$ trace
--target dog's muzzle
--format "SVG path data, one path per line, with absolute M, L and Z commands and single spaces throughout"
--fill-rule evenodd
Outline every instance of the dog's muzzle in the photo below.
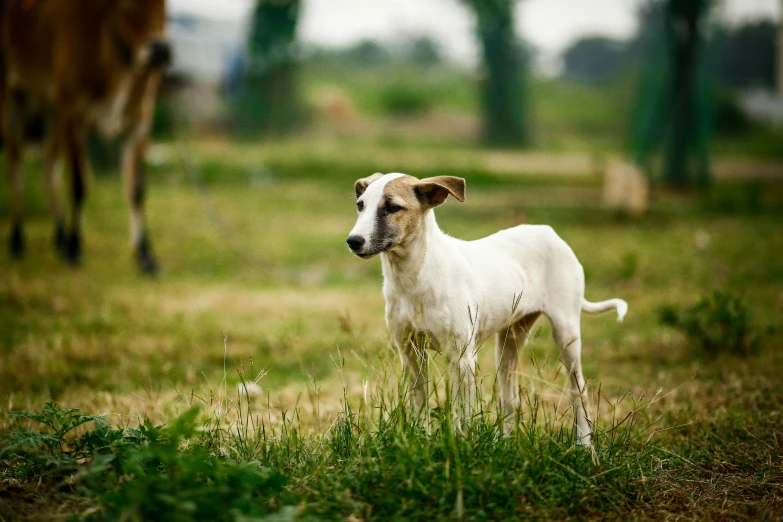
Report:
M 349 247 L 353 252 L 358 254 L 362 249 L 365 244 L 365 240 L 363 237 L 356 235 L 350 235 L 346 241 Z

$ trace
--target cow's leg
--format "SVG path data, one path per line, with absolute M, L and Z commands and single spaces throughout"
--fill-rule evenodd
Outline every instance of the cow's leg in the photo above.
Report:
M 65 140 L 70 163 L 71 185 L 71 229 L 67 237 L 66 252 L 66 260 L 72 264 L 77 264 L 81 261 L 82 251 L 82 211 L 92 177 L 85 144 L 85 135 L 84 130 L 81 126 L 65 123 Z
M 20 258 L 24 252 L 24 241 L 22 223 L 22 188 L 23 184 L 22 165 L 22 152 L 24 144 L 24 131 L 25 123 L 24 119 L 25 97 L 21 91 L 15 90 L 8 90 L 5 94 L 3 118 L 2 124 L 7 147 L 6 156 L 9 191 L 10 223 L 9 251 L 13 258 Z
M 144 213 L 145 191 L 145 182 L 144 159 L 148 143 L 148 132 L 145 125 L 140 127 L 128 137 L 123 150 L 122 165 L 123 176 L 126 197 L 130 208 L 131 232 L 131 243 L 139 269 L 144 273 L 150 275 L 156 275 L 159 269 L 158 264 L 153 254 L 146 226 Z
M 496 334 L 495 355 L 497 376 L 504 418 L 505 416 L 504 431 L 510 434 L 514 421 L 514 414 L 520 405 L 519 394 L 519 382 L 517 372 L 519 357 L 528 339 L 534 324 L 539 317 L 540 313 L 533 313 L 522 318 L 519 322 L 509 327 L 507 331 L 501 331 Z
M 66 257 L 68 242 L 66 237 L 65 222 L 61 197 L 61 179 L 60 158 L 62 139 L 63 134 L 54 117 L 49 117 L 46 126 L 46 137 L 44 159 L 44 178 L 54 221 L 54 229 L 53 242 L 56 250 L 61 256 Z

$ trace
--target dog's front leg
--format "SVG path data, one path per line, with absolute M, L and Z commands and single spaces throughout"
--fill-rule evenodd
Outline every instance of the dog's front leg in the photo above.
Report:
M 472 342 L 456 347 L 457 349 L 451 358 L 450 365 L 452 380 L 452 406 L 455 419 L 460 421 L 464 421 L 471 417 L 474 411 L 476 396 L 476 390 L 475 377 L 477 357 L 476 356 L 476 348 Z
M 394 341 L 398 349 L 404 369 L 408 375 L 415 411 L 420 414 L 425 414 L 428 395 L 428 371 L 427 340 L 424 335 L 403 331 L 394 335 Z

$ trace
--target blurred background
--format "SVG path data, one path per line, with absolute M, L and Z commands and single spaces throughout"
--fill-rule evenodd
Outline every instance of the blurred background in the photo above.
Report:
M 353 484 L 366 483 L 384 505 L 415 506 L 417 495 L 454 519 L 461 513 L 425 479 L 418 494 L 406 455 L 418 453 L 416 437 L 400 442 L 399 490 L 376 487 L 385 462 L 373 450 L 367 474 L 344 458 L 345 411 L 379 413 L 379 389 L 393 403 L 401 365 L 385 326 L 380 259 L 360 260 L 344 244 L 356 218 L 354 182 L 375 172 L 405 172 L 420 178 L 451 174 L 467 179 L 466 202 L 448 201 L 437 209 L 438 224 L 449 235 L 470 241 L 522 223 L 548 223 L 571 246 L 585 269 L 587 299 L 624 298 L 630 311 L 621 325 L 612 314 L 582 320 L 583 368 L 592 400 L 591 420 L 639 458 L 615 465 L 602 447 L 584 478 L 554 459 L 570 508 L 540 518 L 588 517 L 631 507 L 627 518 L 781 519 L 783 372 L 783 0 L 167 0 L 167 31 L 174 58 L 157 95 L 152 144 L 146 153 L 146 231 L 162 270 L 156 279 L 139 274 L 129 245 L 128 208 L 119 169 L 121 142 L 90 136 L 89 148 L 95 173 L 83 214 L 83 260 L 78 268 L 62 262 L 52 245 L 52 214 L 44 186 L 42 146 L 32 142 L 25 152 L 22 202 L 27 255 L 13 260 L 6 247 L 11 227 L 5 150 L 0 150 L 0 378 L 0 442 L 17 420 L 3 414 L 16 409 L 39 411 L 46 400 L 102 415 L 119 427 L 166 423 L 195 403 L 215 417 L 214 431 L 242 441 L 242 458 L 258 455 L 279 432 L 285 458 L 272 467 L 300 467 L 306 477 L 285 487 L 307 491 L 319 478 L 286 441 L 293 440 L 338 460 L 317 459 L 327 476 L 321 509 L 385 516 L 335 473 L 344 467 Z M 566 376 L 547 321 L 541 320 L 521 356 L 522 417 L 543 430 L 524 428 L 525 440 L 549 441 L 549 422 L 570 426 Z M 489 518 L 512 497 L 529 519 L 533 497 L 560 503 L 546 472 L 505 466 L 497 489 L 480 469 L 461 475 L 457 454 L 454 477 L 470 517 Z M 61 519 L 64 512 L 111 518 L 111 514 L 80 501 L 62 509 L 53 500 L 49 518 L 43 515 L 48 480 L 56 498 L 82 483 L 35 471 L 26 496 L 5 490 L 0 468 L 0 520 L 4 500 L 11 519 Z M 159 503 L 165 486 L 167 507 L 205 491 L 150 475 L 149 496 L 128 480 L 132 496 Z M 492 397 L 495 363 L 490 342 L 479 353 L 478 381 L 484 398 Z M 597 492 L 621 475 L 624 486 L 602 501 L 579 493 L 571 473 Z M 449 363 L 433 353 L 429 377 L 442 392 Z M 22 9 L 44 6 L 47 0 L 15 0 Z M 616 430 L 631 418 L 633 442 Z M 46 463 L 61 462 L 48 438 Z M 267 432 L 240 431 L 261 418 Z M 530 483 L 539 488 L 519 496 L 511 488 Z M 63 174 L 63 201 L 71 194 L 67 167 Z M 106 0 L 106 5 L 139 7 L 140 2 Z M 469 454 L 491 463 L 479 445 Z M 137 203 L 143 199 L 139 184 L 131 194 Z M 18 441 L 35 440 L 20 430 Z
M 379 260 L 363 261 L 350 254 L 343 242 L 355 219 L 353 181 L 376 172 L 404 172 L 417 176 L 456 175 L 467 179 L 467 203 L 451 201 L 437 210 L 444 231 L 471 240 L 520 223 L 549 223 L 572 246 L 586 269 L 588 299 L 624 297 L 632 310 L 621 329 L 608 317 L 585 320 L 585 375 L 602 382 L 605 395 L 663 387 L 679 390 L 665 407 L 696 404 L 711 413 L 719 396 L 730 402 L 737 392 L 725 388 L 727 371 L 757 375 L 780 366 L 780 349 L 759 357 L 752 347 L 779 339 L 783 287 L 781 221 L 783 199 L 783 0 L 395 0 L 168 0 L 168 30 L 175 57 L 158 94 L 152 146 L 148 152 L 148 229 L 163 269 L 158 281 L 139 277 L 128 254 L 127 214 L 118 173 L 118 145 L 94 136 L 90 148 L 97 179 L 84 212 L 85 261 L 78 271 L 62 265 L 50 248 L 51 223 L 41 175 L 41 152 L 33 147 L 26 158 L 24 204 L 29 243 L 27 257 L 19 263 L 0 253 L 0 393 L 10 396 L 8 406 L 36 408 L 48 398 L 101 411 L 156 415 L 181 403 L 183 389 L 208 397 L 225 376 L 235 385 L 239 368 L 275 396 L 273 408 L 283 409 L 318 390 L 337 412 L 344 385 L 359 395 L 381 359 L 396 368 L 396 358 L 386 339 Z M 545 331 L 531 347 L 554 373 L 559 368 L 557 350 Z M 751 357 L 746 364 L 708 362 L 703 346 Z M 0 182 L 0 227 L 8 229 L 8 189 Z M 726 324 L 732 342 L 700 342 Z M 491 350 L 483 351 L 482 367 L 493 368 Z M 780 374 L 768 380 L 780 396 Z M 678 319 L 677 306 L 697 319 Z
M 783 80 L 780 53 L 781 2 L 777 0 L 737 0 L 684 2 L 603 0 L 588 5 L 566 0 L 517 2 L 497 0 L 367 1 L 358 6 L 346 0 L 281 2 L 171 0 L 169 4 L 169 34 L 176 56 L 160 106 L 160 134 L 170 132 L 169 105 L 182 103 L 190 123 L 203 135 L 222 137 L 306 137 L 309 144 L 336 141 L 353 144 L 466 148 L 484 145 L 586 154 L 623 153 L 641 161 L 678 140 L 690 154 L 710 153 L 780 160 Z M 668 139 L 679 131 L 686 135 Z

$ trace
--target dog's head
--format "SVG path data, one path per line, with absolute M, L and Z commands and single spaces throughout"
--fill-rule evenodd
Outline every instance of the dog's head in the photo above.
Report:
M 355 184 L 357 203 L 358 219 L 347 240 L 348 245 L 352 252 L 363 258 L 368 258 L 380 253 L 407 246 L 411 241 L 417 237 L 426 214 L 433 208 L 442 204 L 451 195 L 461 202 L 465 200 L 465 179 L 449 176 L 439 176 L 420 180 L 412 176 L 397 173 L 385 174 L 377 173 L 369 177 L 357 180 Z

